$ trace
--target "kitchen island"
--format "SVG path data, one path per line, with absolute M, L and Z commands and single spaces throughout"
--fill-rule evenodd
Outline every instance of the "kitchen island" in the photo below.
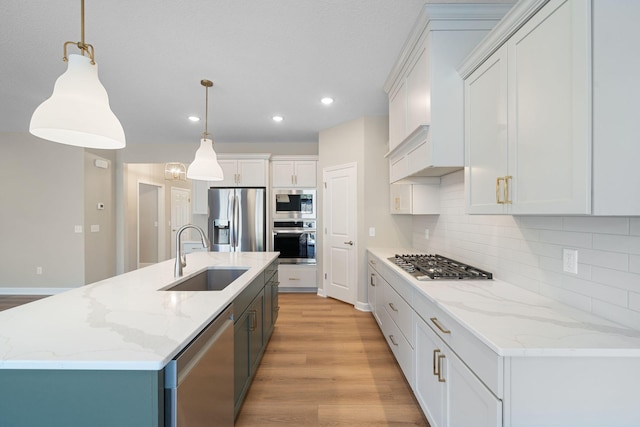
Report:
M 413 253 L 406 249 L 369 248 L 368 262 L 369 304 L 388 342 L 432 427 L 455 426 L 533 427 L 538 426 L 640 426 L 640 406 L 636 403 L 640 390 L 640 332 L 582 311 L 500 280 L 418 280 L 387 259 L 398 253 Z
M 277 259 L 278 252 L 221 253 L 199 252 L 188 255 L 183 277 L 177 280 L 173 275 L 174 260 L 167 261 L 56 295 L 0 313 L 0 425 L 11 426 L 15 419 L 28 420 L 18 425 L 35 425 L 40 420 L 49 425 L 111 425 L 162 426 L 163 398 L 163 368 L 208 325 L 251 285 L 262 278 L 265 270 Z M 163 291 L 173 285 L 212 267 L 246 268 L 246 272 L 221 291 Z M 129 414 L 132 405 L 139 408 Z M 9 419 L 10 415 L 24 417 Z

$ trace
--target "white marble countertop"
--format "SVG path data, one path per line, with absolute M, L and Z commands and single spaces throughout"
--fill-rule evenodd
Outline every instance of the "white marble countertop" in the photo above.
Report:
M 195 252 L 187 255 L 187 262 L 182 279 L 173 278 L 174 259 L 167 261 L 52 296 L 8 310 L 0 312 L 0 369 L 88 369 L 111 370 L 160 370 L 211 321 L 231 303 L 240 292 L 260 274 L 277 256 L 278 252 L 253 252 L 237 253 Z M 248 267 L 248 271 L 222 291 L 193 292 L 159 291 L 175 282 L 194 275 L 212 266 L 229 266 Z
M 610 357 L 640 357 L 640 331 L 626 327 L 494 278 L 494 280 L 419 281 L 386 259 L 398 253 L 419 253 L 414 250 L 386 248 L 367 248 L 370 252 L 413 286 L 415 290 L 426 297 L 463 326 L 500 356 L 550 356 L 565 357 L 569 356 Z

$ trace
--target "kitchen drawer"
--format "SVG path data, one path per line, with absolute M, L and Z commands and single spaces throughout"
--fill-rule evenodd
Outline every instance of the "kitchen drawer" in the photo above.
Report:
M 382 282 L 383 292 L 383 305 L 389 316 L 395 323 L 399 329 L 413 349 L 412 315 L 412 310 L 408 303 L 398 294 L 390 284 L 383 280 Z
M 396 359 L 412 389 L 414 388 L 414 350 L 396 324 L 389 315 L 386 310 L 381 310 L 380 316 L 381 328 L 383 334 Z
M 279 279 L 281 288 L 313 288 L 317 287 L 317 279 L 316 277 L 317 269 L 315 265 L 310 266 L 308 265 L 292 265 L 280 264 L 278 267 Z
M 452 350 L 498 398 L 503 398 L 504 393 L 503 384 L 503 359 L 456 321 L 424 296 L 417 292 L 415 296 L 413 307 L 417 315 L 421 317 L 429 326 Z

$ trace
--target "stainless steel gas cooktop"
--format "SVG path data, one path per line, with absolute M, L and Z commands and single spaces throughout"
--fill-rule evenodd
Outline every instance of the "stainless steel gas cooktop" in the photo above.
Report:
M 388 259 L 412 275 L 419 280 L 424 280 L 441 279 L 439 280 L 476 279 L 483 280 L 492 279 L 493 274 L 440 255 L 410 254 L 396 254 L 395 256 Z

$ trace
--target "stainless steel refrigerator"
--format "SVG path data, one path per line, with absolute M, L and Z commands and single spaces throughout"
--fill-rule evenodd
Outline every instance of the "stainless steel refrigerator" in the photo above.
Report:
M 211 188 L 208 192 L 209 213 L 208 226 L 208 235 L 211 246 L 211 251 L 226 252 L 266 251 L 266 188 Z

